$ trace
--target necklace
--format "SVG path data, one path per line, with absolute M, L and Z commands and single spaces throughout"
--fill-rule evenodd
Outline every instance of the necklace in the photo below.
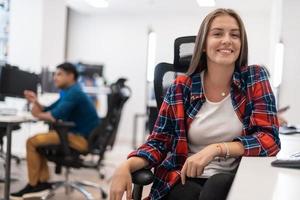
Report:
M 227 96 L 226 95 L 226 91 L 223 91 L 223 93 L 222 91 L 220 95 L 223 97 Z M 204 79 L 208 78 L 207 77 L 205 71 L 203 75 Z

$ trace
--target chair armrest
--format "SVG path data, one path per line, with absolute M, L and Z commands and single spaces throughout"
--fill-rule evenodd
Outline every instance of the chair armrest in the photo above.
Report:
M 51 122 L 47 122 L 57 133 L 60 139 L 61 145 L 63 149 L 64 155 L 66 159 L 70 158 L 71 160 L 71 154 L 68 142 L 68 135 L 69 129 L 75 126 L 75 123 L 73 122 L 68 121 L 64 121 L 58 120 L 60 121 Z
M 75 127 L 75 123 L 70 121 L 64 121 L 58 120 L 60 121 L 51 122 L 47 122 L 48 124 L 55 128 L 60 128 L 65 129 L 65 128 L 69 129 L 70 128 Z
M 154 176 L 151 170 L 149 169 L 142 169 L 140 170 L 135 171 L 137 172 L 132 173 L 132 181 L 134 184 L 141 185 L 147 185 L 153 182 L 154 178 Z

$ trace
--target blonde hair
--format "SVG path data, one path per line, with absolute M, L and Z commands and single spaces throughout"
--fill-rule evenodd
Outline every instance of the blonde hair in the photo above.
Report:
M 190 75 L 196 72 L 200 72 L 207 68 L 206 54 L 203 51 L 205 47 L 206 40 L 210 25 L 215 18 L 222 15 L 228 15 L 232 17 L 237 21 L 240 31 L 241 47 L 239 56 L 235 63 L 235 66 L 238 67 L 247 65 L 248 61 L 248 45 L 246 31 L 243 22 L 240 17 L 234 10 L 230 9 L 219 8 L 208 14 L 203 21 L 200 27 L 196 40 L 193 54 L 190 65 L 188 69 L 187 74 Z

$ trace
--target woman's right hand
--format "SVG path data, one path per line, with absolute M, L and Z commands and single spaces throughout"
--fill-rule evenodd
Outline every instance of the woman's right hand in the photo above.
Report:
M 127 200 L 132 199 L 131 197 L 132 195 L 132 181 L 130 169 L 128 162 L 125 161 L 125 162 L 118 167 L 115 172 L 112 178 L 112 180 L 110 188 L 110 200 L 121 200 L 125 191 L 126 191 L 126 194 Z

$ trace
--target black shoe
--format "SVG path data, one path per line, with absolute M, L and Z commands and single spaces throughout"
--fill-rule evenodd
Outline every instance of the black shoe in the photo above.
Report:
M 36 187 L 43 189 L 52 189 L 52 184 L 47 182 L 39 182 L 37 186 Z
M 11 194 L 10 197 L 12 200 L 21 200 L 25 198 L 35 197 L 42 196 L 46 195 L 49 191 L 51 188 L 52 190 L 52 185 L 49 183 L 46 182 L 42 183 L 38 183 L 38 185 L 34 186 L 32 186 L 28 184 L 23 189 L 18 192 L 14 193 Z
M 32 191 L 33 187 L 29 184 L 28 183 L 25 187 L 18 192 L 12 193 L 10 195 L 10 199 L 15 200 L 21 200 L 23 199 L 23 195 Z

